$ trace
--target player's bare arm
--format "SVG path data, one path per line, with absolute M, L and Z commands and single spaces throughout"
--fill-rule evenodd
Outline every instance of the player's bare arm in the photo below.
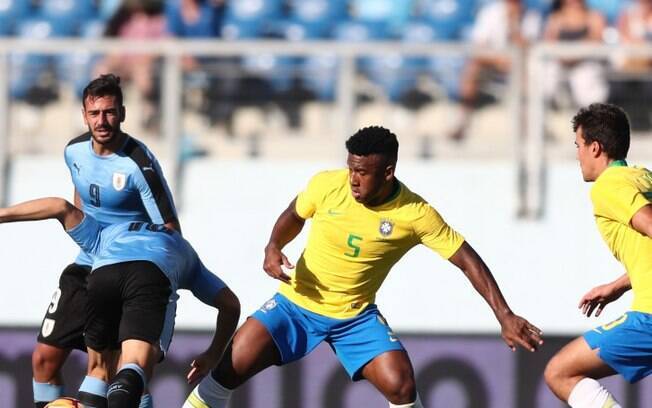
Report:
M 291 278 L 283 271 L 283 267 L 290 269 L 295 267 L 282 252 L 283 247 L 297 236 L 301 231 L 306 221 L 298 215 L 295 208 L 296 198 L 290 203 L 287 209 L 283 211 L 277 220 L 274 226 L 268 243 L 265 248 L 265 255 L 263 267 L 264 271 L 271 277 L 279 280 L 285 283 L 289 283 Z
M 74 189 L 73 202 L 75 206 L 76 207 L 81 210 L 82 208 L 82 202 L 79 193 L 76 188 Z
M 188 383 L 193 384 L 208 374 L 220 361 L 235 331 L 240 315 L 240 304 L 237 296 L 229 288 L 222 288 L 215 297 L 213 306 L 215 306 L 219 311 L 213 338 L 208 349 L 193 359 L 191 366 L 192 367 L 187 376 Z
M 581 299 L 578 307 L 579 307 L 582 313 L 589 318 L 595 310 L 595 317 L 598 317 L 607 305 L 621 297 L 624 293 L 631 289 L 631 284 L 629 276 L 625 273 L 613 282 L 595 287 L 585 294 Z
M 488 267 L 473 248 L 465 241 L 449 260 L 463 271 L 474 287 L 487 302 L 501 325 L 502 336 L 507 345 L 514 351 L 517 344 L 530 351 L 535 351 L 537 347 L 543 343 L 541 330 L 523 318 L 513 313 L 509 307 Z
M 82 221 L 84 216 L 82 211 L 66 200 L 61 198 L 51 198 L 44 198 L 28 201 L 6 208 L 0 209 L 0 223 L 23 221 L 32 221 L 50 219 L 57 219 L 64 227 L 67 230 L 75 227 Z
M 632 218 L 630 222 L 632 227 L 640 233 L 652 238 L 652 203 L 644 206 L 635 213 Z
M 164 224 L 164 225 L 166 228 L 174 230 L 180 233 L 181 234 L 182 233 L 181 230 L 180 223 L 178 219 L 179 218 L 174 218 L 174 219 Z

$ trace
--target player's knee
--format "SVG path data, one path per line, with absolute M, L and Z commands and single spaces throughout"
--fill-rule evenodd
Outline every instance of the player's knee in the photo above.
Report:
M 211 375 L 216 382 L 229 389 L 235 389 L 244 382 L 243 376 L 237 373 L 245 371 L 241 363 L 237 370 L 233 361 L 232 346 L 229 346 L 225 352 L 217 367 L 211 372 Z
M 37 345 L 32 354 L 32 368 L 35 378 L 42 382 L 50 382 L 56 378 L 63 363 L 63 360 L 58 353 L 53 353 L 49 348 L 40 347 Z
M 414 401 L 416 397 L 416 386 L 414 377 L 408 373 L 398 372 L 386 376 L 383 386 L 383 391 L 387 399 L 394 404 L 406 404 Z
M 559 383 L 564 378 L 562 366 L 559 356 L 554 356 L 547 364 L 544 371 L 544 377 L 545 381 L 549 388 L 553 389 L 557 387 Z
M 117 373 L 108 389 L 107 395 L 108 405 L 118 407 L 136 408 L 140 405 L 141 396 L 145 387 L 145 373 L 141 368 L 134 364 L 127 364 Z

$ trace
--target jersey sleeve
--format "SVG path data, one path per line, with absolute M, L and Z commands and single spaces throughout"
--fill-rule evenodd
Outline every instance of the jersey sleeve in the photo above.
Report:
M 625 180 L 612 177 L 596 181 L 591 191 L 591 198 L 593 203 L 595 215 L 603 217 L 617 221 L 625 225 L 629 225 L 632 217 L 643 207 L 651 203 L 634 184 Z
M 419 212 L 421 216 L 415 220 L 413 224 L 414 230 L 420 242 L 437 253 L 445 259 L 448 259 L 460 248 L 464 241 L 463 236 L 449 226 L 435 209 L 425 202 Z
M 73 174 L 73 170 L 71 154 L 69 146 L 66 146 L 66 148 L 64 148 L 64 153 L 63 151 L 64 159 L 65 163 L 72 176 Z
M 90 255 L 95 255 L 101 250 L 101 233 L 102 229 L 98 222 L 90 215 L 85 215 L 81 222 L 76 226 L 66 231 L 69 235 L 80 247 L 83 251 Z
M 149 162 L 143 165 L 139 165 L 134 172 L 134 184 L 139 193 L 144 206 L 153 224 L 165 224 L 177 218 L 176 210 L 171 193 L 160 166 L 153 157 Z
M 299 193 L 296 200 L 295 209 L 297 213 L 301 218 L 306 219 L 310 218 L 313 216 L 317 209 L 323 201 L 325 193 L 325 188 L 328 178 L 328 172 L 322 172 L 312 177 L 307 186 L 303 191 Z
M 211 272 L 199 261 L 197 263 L 197 270 L 193 275 L 193 279 L 189 282 L 187 289 L 191 291 L 195 297 L 205 304 L 210 306 L 215 307 L 214 302 L 215 298 L 220 291 L 227 286 L 221 279 Z

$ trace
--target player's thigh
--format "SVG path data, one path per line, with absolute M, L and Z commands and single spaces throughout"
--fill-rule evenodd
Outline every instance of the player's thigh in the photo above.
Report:
M 549 382 L 560 381 L 567 379 L 586 377 L 597 379 L 615 374 L 615 371 L 600 358 L 598 349 L 592 349 L 583 337 L 578 337 L 563 347 L 559 352 L 555 354 L 546 367 L 545 374 L 546 378 Z
M 281 361 L 278 349 L 266 327 L 259 321 L 250 317 L 236 332 L 232 341 L 215 371 L 216 380 L 224 386 L 231 389 L 237 387 L 259 372 L 273 365 L 279 365 Z
M 583 336 L 590 348 L 597 351 L 598 357 L 628 381 L 634 383 L 647 376 L 652 374 L 652 314 L 630 311 L 611 322 L 586 332 Z
M 109 349 L 119 349 L 118 335 L 122 313 L 122 284 L 123 270 L 117 265 L 108 265 L 97 269 L 88 278 L 88 296 L 87 319 L 84 331 L 84 337 L 87 347 L 100 352 Z
M 407 374 L 411 375 L 411 367 L 404 348 L 396 335 L 378 310 L 375 305 L 370 305 L 356 317 L 345 320 L 331 329 L 327 340 L 336 353 L 338 358 L 353 381 L 363 378 L 363 369 L 383 354 L 390 352 L 400 352 L 390 361 L 395 361 L 397 357 L 403 361 L 403 355 L 407 364 L 396 365 L 396 370 L 392 370 L 388 375 L 401 374 L 402 379 Z
M 53 295 L 46 311 L 38 338 L 39 343 L 62 349 L 77 349 L 84 350 L 83 332 L 86 321 L 87 295 L 86 285 L 90 271 L 89 267 L 76 264 L 66 266 L 60 277 L 58 286 Z M 45 354 L 41 357 L 48 358 L 49 354 Z
M 170 297 L 172 293 L 171 284 L 167 277 L 154 263 L 137 261 L 120 264 L 126 277 L 122 286 L 122 317 L 120 321 L 119 336 L 119 343 L 128 340 L 140 340 L 158 347 L 165 324 Z M 123 359 L 127 357 L 123 355 Z
M 385 352 L 371 360 L 362 370 L 362 376 L 370 382 L 390 400 L 392 396 L 408 394 L 408 402 L 413 401 L 416 396 L 416 391 L 414 374 L 412 365 L 406 352 L 404 351 L 395 350 Z

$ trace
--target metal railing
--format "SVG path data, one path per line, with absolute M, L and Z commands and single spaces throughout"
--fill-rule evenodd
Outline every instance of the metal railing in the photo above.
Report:
M 243 56 L 264 53 L 286 56 L 315 56 L 327 54 L 338 58 L 337 86 L 335 103 L 341 119 L 339 133 L 343 141 L 352 132 L 352 120 L 355 107 L 355 90 L 356 58 L 397 54 L 408 56 L 498 56 L 511 58 L 513 68 L 509 76 L 508 96 L 513 139 L 516 146 L 523 146 L 527 142 L 522 138 L 523 108 L 523 51 L 516 48 L 496 50 L 473 46 L 467 43 L 438 43 L 420 44 L 397 42 L 371 42 L 347 43 L 326 41 L 308 42 L 264 41 L 247 41 L 229 42 L 210 40 L 191 40 L 123 41 L 111 39 L 60 39 L 32 40 L 11 38 L 0 40 L 0 204 L 6 204 L 7 194 L 9 156 L 8 152 L 9 118 L 9 97 L 8 56 L 13 52 L 48 54 L 59 54 L 81 52 L 104 54 L 136 53 L 160 55 L 163 60 L 163 76 L 161 93 L 162 105 L 162 126 L 164 139 L 172 152 L 176 151 L 180 143 L 181 127 L 182 70 L 181 56 Z M 170 183 L 174 192 L 180 191 L 180 176 L 182 163 L 177 155 L 173 155 Z M 515 159 L 518 174 L 526 173 L 525 148 L 516 148 Z M 519 185 L 517 191 L 524 191 L 527 186 Z M 518 182 L 522 184 L 526 178 L 520 177 Z M 523 201 L 522 193 L 515 200 Z
M 546 160 L 547 140 L 545 133 L 545 126 L 547 107 L 547 103 L 542 79 L 545 74 L 543 70 L 546 63 L 551 60 L 562 60 L 599 59 L 611 62 L 612 57 L 642 58 L 652 60 L 652 45 L 600 45 L 588 43 L 539 43 L 530 48 L 527 58 L 527 98 L 528 102 L 527 115 L 527 142 L 521 157 L 525 161 L 526 181 L 525 207 L 529 218 L 539 218 L 545 213 L 547 168 Z

